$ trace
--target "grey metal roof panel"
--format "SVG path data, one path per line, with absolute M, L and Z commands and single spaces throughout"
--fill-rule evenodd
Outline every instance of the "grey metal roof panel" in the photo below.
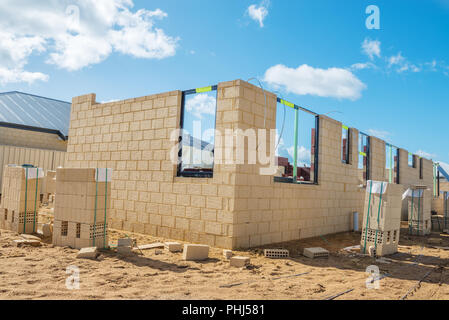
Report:
M 68 135 L 70 120 L 71 103 L 43 97 L 15 91 L 11 92 L 0 93 L 0 122 L 15 124 L 46 129 L 50 129 L 60 131 L 64 136 Z

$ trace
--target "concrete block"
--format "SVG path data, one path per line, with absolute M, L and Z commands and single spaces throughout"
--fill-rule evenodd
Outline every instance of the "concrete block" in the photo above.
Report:
M 264 252 L 264 256 L 268 258 L 276 259 L 283 258 L 288 258 L 289 256 L 289 251 L 284 249 L 265 249 Z
M 170 252 L 174 253 L 177 252 L 181 252 L 183 249 L 181 244 L 177 242 L 165 242 L 164 247 L 164 248 Z
M 141 245 L 137 247 L 140 250 L 148 250 L 155 249 L 164 248 L 165 245 L 162 243 L 155 243 L 151 244 Z
M 430 244 L 440 244 L 442 243 L 442 239 L 440 238 L 429 238 L 428 240 L 427 238 L 427 243 Z
M 329 251 L 319 247 L 315 248 L 305 248 L 303 254 L 305 256 L 312 259 L 316 258 L 325 257 L 329 257 Z
M 40 239 L 39 237 L 27 234 L 21 234 L 20 237 L 26 240 L 28 240 L 41 241 L 41 237 Z
M 224 258 L 229 260 L 230 259 L 232 258 L 233 254 L 232 250 L 223 250 L 223 254 Z
M 24 239 L 20 240 L 14 240 L 12 241 L 12 245 L 16 247 L 29 246 L 31 246 L 36 247 L 41 246 L 41 242 L 37 240 L 29 240 Z
M 53 233 L 53 228 L 51 224 L 43 224 L 42 227 L 42 233 L 43 237 L 51 237 Z
M 230 259 L 230 266 L 237 267 L 243 267 L 249 264 L 250 262 L 250 258 L 246 257 L 239 256 L 235 256 Z
M 118 243 L 117 246 L 120 247 L 133 247 L 135 242 L 135 240 L 131 238 L 120 238 L 122 239 L 118 239 Z
M 209 246 L 207 245 L 187 244 L 184 245 L 183 256 L 183 260 L 190 261 L 200 261 L 208 259 L 209 250 Z
M 117 247 L 117 253 L 121 255 L 131 255 L 133 253 L 132 248 L 131 246 L 121 246 Z
M 77 256 L 78 259 L 96 259 L 97 255 L 98 257 L 97 247 L 90 247 L 88 248 L 82 248 L 79 252 Z

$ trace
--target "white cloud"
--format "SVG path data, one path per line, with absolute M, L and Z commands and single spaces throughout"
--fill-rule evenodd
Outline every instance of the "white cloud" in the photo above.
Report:
M 422 69 L 419 67 L 415 65 L 411 65 L 410 67 L 413 73 L 414 72 L 420 72 Z
M 2 65 L 11 68 L 21 68 L 25 65 L 27 57 L 34 51 L 39 52 L 45 51 L 44 45 L 45 41 L 42 37 L 36 36 L 17 36 L 13 34 L 0 30 L 0 60 Z
M 365 62 L 367 63 L 356 63 L 352 65 L 349 69 L 352 70 L 356 71 L 356 70 L 373 69 L 377 68 L 377 66 L 370 62 Z
M 372 40 L 368 38 L 367 38 L 363 41 L 362 45 L 362 49 L 365 54 L 372 60 L 373 60 L 375 56 L 379 57 L 380 59 L 381 53 L 381 42 L 377 40 Z
M 425 66 L 429 68 L 430 71 L 434 71 L 434 72 L 438 71 L 437 67 L 438 65 L 437 61 L 435 59 L 430 62 L 425 63 Z
M 125 10 L 116 23 L 122 28 L 119 30 L 110 30 L 109 33 L 111 43 L 118 52 L 131 55 L 138 58 L 148 58 L 163 59 L 174 55 L 176 51 L 176 44 L 177 40 L 166 35 L 163 30 L 157 28 L 153 30 L 153 18 L 164 18 L 168 15 L 159 9 L 155 11 L 149 11 L 142 9 L 133 14 Z
M 22 83 L 22 82 L 26 83 L 31 84 L 36 81 L 44 81 L 44 82 L 48 81 L 49 77 L 48 75 L 38 72 L 30 72 L 24 71 L 20 69 L 12 69 L 4 68 L 0 66 L 0 84 L 5 85 L 11 83 Z
M 36 53 L 47 53 L 46 62 L 70 71 L 78 70 L 88 66 L 102 62 L 113 52 L 117 52 L 139 58 L 160 59 L 172 56 L 176 53 L 178 39 L 166 35 L 163 30 L 155 27 L 155 20 L 167 17 L 166 13 L 158 9 L 151 11 L 144 9 L 132 13 L 133 0 L 113 0 L 109 1 L 75 0 L 68 6 L 66 1 L 48 0 L 35 1 L 27 0 L 5 0 L 0 2 L 0 68 L 18 72 L 26 79 L 42 80 L 42 76 L 29 77 L 30 73 L 23 70 L 31 56 Z M 7 83 L 12 78 L 3 76 L 0 81 Z M 3 70 L 3 75 L 8 73 Z
M 388 60 L 388 66 L 390 67 L 396 65 L 403 65 L 405 61 L 405 59 L 402 55 L 400 51 L 397 55 L 393 56 L 391 56 Z
M 264 21 L 266 17 L 267 17 L 269 12 L 268 10 L 269 2 L 267 1 L 263 1 L 260 5 L 256 5 L 254 4 L 249 6 L 247 10 L 247 12 L 250 18 L 259 23 L 260 27 L 263 28 L 264 26 Z
M 378 130 L 374 129 L 368 129 L 367 132 L 370 136 L 374 136 L 381 139 L 385 139 L 390 136 L 391 136 L 391 133 L 387 131 Z
M 214 115 L 216 108 L 216 98 L 212 96 L 205 94 L 197 94 L 192 98 L 186 101 L 186 110 L 192 113 L 196 118 L 202 119 L 203 115 Z
M 418 66 L 408 61 L 408 59 L 403 56 L 401 52 L 400 52 L 396 55 L 392 56 L 387 59 L 388 63 L 388 68 L 395 68 L 396 72 L 401 73 L 402 73 L 406 71 L 410 71 L 415 73 L 420 72 L 423 70 L 422 66 Z M 432 62 L 431 64 L 429 65 L 434 66 Z
M 285 88 L 286 92 L 302 95 L 313 95 L 323 97 L 331 97 L 341 99 L 357 100 L 361 97 L 361 93 L 367 86 L 362 82 L 350 71 L 345 69 L 337 68 L 322 69 L 309 66 L 305 64 L 296 69 L 290 68 L 283 65 L 277 65 L 272 67 L 267 70 L 263 80 L 276 88 Z
M 306 166 L 310 166 L 311 162 L 311 150 L 310 150 L 303 146 L 298 146 L 297 162 L 297 166 L 302 167 Z M 294 148 L 293 146 L 289 148 L 288 147 L 287 151 L 291 158 L 294 158 Z
M 114 102 L 121 101 L 118 99 L 112 99 L 108 100 L 100 101 L 101 104 L 113 103 Z
M 76 35 L 74 36 L 66 34 L 68 35 L 61 35 L 55 45 L 55 52 L 50 53 L 47 63 L 56 65 L 60 68 L 71 71 L 75 71 L 81 69 L 90 65 L 99 63 L 106 59 L 112 53 L 112 47 L 108 40 L 104 39 L 96 39 L 92 37 L 83 35 Z
M 432 159 L 437 157 L 437 155 L 432 153 L 428 153 L 428 152 L 422 150 L 418 150 L 415 154 L 421 157 L 428 159 Z

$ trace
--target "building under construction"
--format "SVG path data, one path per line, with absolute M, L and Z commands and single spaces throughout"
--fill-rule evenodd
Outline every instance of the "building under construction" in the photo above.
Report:
M 245 248 L 354 230 L 352 214 L 363 211 L 367 180 L 383 181 L 402 185 L 404 191 L 415 185 L 424 186 L 431 190 L 435 200 L 439 197 L 438 166 L 431 160 L 420 157 L 324 115 L 320 115 L 282 99 L 274 94 L 242 80 L 235 80 L 208 87 L 185 91 L 175 91 L 121 101 L 101 104 L 97 103 L 95 93 L 73 98 L 66 163 L 66 168 L 113 168 L 113 174 L 109 220 L 111 228 L 225 248 Z M 253 162 L 247 147 L 252 142 L 251 132 L 257 133 L 255 150 L 275 151 L 275 168 L 259 157 Z M 277 131 L 276 139 L 268 139 L 265 145 L 258 130 Z M 194 121 L 202 124 L 200 134 L 195 133 Z M 403 200 L 403 218 L 407 217 L 407 201 Z M 243 151 L 239 153 L 238 139 L 245 141 Z M 230 135 L 221 135 L 216 132 L 234 132 Z M 205 129 L 212 129 L 213 133 L 205 134 Z M 173 161 L 174 149 L 178 160 Z

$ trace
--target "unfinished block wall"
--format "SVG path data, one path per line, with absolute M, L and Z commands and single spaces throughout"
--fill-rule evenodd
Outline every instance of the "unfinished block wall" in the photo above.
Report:
M 444 209 L 445 211 L 444 205 L 444 201 L 443 194 L 440 193 L 439 197 L 438 198 L 432 197 L 432 210 L 436 211 L 438 214 L 439 215 L 444 215 Z M 449 192 L 449 182 L 440 182 L 440 192 Z
M 213 178 L 191 178 L 177 177 L 177 166 L 170 161 L 172 151 L 176 144 L 170 137 L 171 132 L 180 126 L 182 91 L 174 91 L 166 93 L 104 104 L 96 103 L 94 94 L 73 98 L 66 167 L 71 168 L 101 167 L 114 169 L 111 197 L 112 198 L 110 224 L 113 228 L 226 248 L 244 248 L 347 231 L 352 228 L 351 217 L 354 211 L 362 212 L 365 190 L 360 187 L 358 164 L 358 130 L 351 128 L 350 163 L 346 164 L 341 162 L 341 147 L 342 123 L 325 116 L 319 116 L 319 160 L 317 185 L 291 184 L 274 182 L 274 175 L 262 175 L 259 170 L 267 166 L 259 164 L 237 164 L 215 163 Z M 276 119 L 276 96 L 244 81 L 237 80 L 218 84 L 217 97 L 216 129 L 222 132 L 226 129 L 238 130 L 255 129 L 275 129 Z M 370 179 L 385 181 L 385 142 L 371 138 Z M 216 135 L 215 154 L 235 156 L 236 142 L 231 147 Z
M 403 149 L 399 149 L 399 154 L 400 164 L 399 168 L 400 172 L 400 184 L 404 185 L 407 189 L 411 186 L 416 185 L 423 185 L 427 186 L 432 189 L 433 187 L 433 161 L 429 160 L 423 158 L 423 179 L 420 178 L 420 161 L 417 156 L 415 162 L 415 167 L 409 166 L 408 162 L 408 158 L 409 152 Z
M 216 165 L 214 169 L 214 178 L 210 179 L 177 178 L 177 167 L 170 161 L 170 152 L 177 144 L 170 139 L 171 131 L 179 127 L 181 110 L 182 91 L 171 92 L 106 104 L 96 104 L 94 94 L 73 99 L 67 162 L 67 168 L 105 167 L 114 169 L 112 188 L 112 206 L 110 224 L 113 228 L 157 236 L 232 248 L 232 206 L 235 192 L 231 185 L 237 175 L 232 166 Z M 233 112 L 235 106 L 234 95 L 225 84 L 218 86 L 217 119 L 216 128 L 234 127 L 238 120 Z
M 417 156 L 416 158 L 414 167 L 409 166 L 408 160 L 409 152 L 403 149 L 399 149 L 399 170 L 400 178 L 399 182 L 404 188 L 404 192 L 413 186 L 419 185 L 426 186 L 431 190 L 431 194 L 433 194 L 433 161 L 422 158 L 422 162 L 423 167 L 422 169 L 423 175 L 421 180 L 420 176 L 421 164 L 419 159 Z M 409 209 L 408 200 L 404 198 L 402 206 L 402 221 L 408 221 Z
M 350 164 L 344 164 L 341 160 L 342 123 L 325 116 L 320 116 L 319 127 L 319 150 L 318 185 L 293 184 L 274 182 L 274 176 L 266 176 L 260 175 L 260 169 L 265 167 L 259 163 L 252 165 L 245 164 L 237 166 L 238 178 L 236 185 L 233 234 L 235 247 L 250 247 L 299 239 L 351 230 L 351 214 L 355 211 L 362 212 L 363 204 L 363 190 L 359 188 L 357 143 L 351 143 Z M 240 80 L 237 84 L 242 94 L 237 98 L 238 110 L 242 118 L 246 112 L 257 121 L 250 125 L 256 129 L 263 129 L 263 112 L 265 105 L 264 95 L 261 89 Z M 276 101 L 275 96 L 269 96 L 267 125 L 267 129 L 275 129 Z M 358 130 L 351 129 L 351 141 L 358 141 Z
M 385 181 L 386 159 L 385 149 L 386 145 L 384 141 L 375 137 L 370 137 L 370 175 L 368 179 L 378 181 Z

